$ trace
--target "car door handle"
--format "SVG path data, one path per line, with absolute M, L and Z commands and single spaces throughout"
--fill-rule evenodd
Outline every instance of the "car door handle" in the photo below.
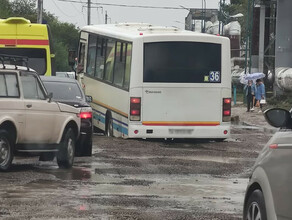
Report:
M 27 104 L 26 106 L 27 108 L 31 108 L 32 106 L 32 104 Z

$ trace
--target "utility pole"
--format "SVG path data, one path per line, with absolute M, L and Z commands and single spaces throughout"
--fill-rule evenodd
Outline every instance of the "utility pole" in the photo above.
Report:
M 38 0 L 37 16 L 37 23 L 41 23 L 40 24 L 42 23 L 43 11 L 43 0 Z
M 105 12 L 105 24 L 107 24 L 108 17 L 107 12 L 106 10 Z
M 91 23 L 91 0 L 88 0 L 87 6 L 88 14 L 88 19 L 87 24 L 90 25 Z

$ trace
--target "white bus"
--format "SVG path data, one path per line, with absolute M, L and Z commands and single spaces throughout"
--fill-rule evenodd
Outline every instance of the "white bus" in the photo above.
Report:
M 180 30 L 175 28 L 157 27 L 145 24 L 124 23 L 126 24 L 114 24 L 86 26 L 81 30 L 80 36 L 77 73 L 85 91 L 86 95 L 92 96 L 92 106 L 94 114 L 94 126 L 104 131 L 106 135 L 111 136 L 129 138 L 200 138 L 223 139 L 229 137 L 230 131 L 231 105 L 231 78 L 230 55 L 230 43 L 228 38 Z

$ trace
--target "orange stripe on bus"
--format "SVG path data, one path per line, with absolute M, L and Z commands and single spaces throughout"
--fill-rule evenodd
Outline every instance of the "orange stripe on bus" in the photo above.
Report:
M 143 125 L 160 126 L 216 126 L 220 125 L 220 122 L 193 122 L 175 121 L 164 122 L 158 121 L 146 121 L 142 122 Z
M 112 111 L 117 113 L 123 116 L 128 118 L 128 114 L 125 113 L 115 108 L 105 104 L 96 100 L 95 101 L 94 99 L 92 103 L 96 104 L 108 109 L 112 110 Z
M 27 39 L 0 39 L 0 44 L 9 45 L 49 45 L 49 40 L 43 40 Z

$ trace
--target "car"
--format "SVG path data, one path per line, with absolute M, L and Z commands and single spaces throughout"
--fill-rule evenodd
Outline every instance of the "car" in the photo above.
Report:
M 63 77 L 75 79 L 75 72 L 56 72 L 56 76 L 59 77 Z
M 0 55 L 1 64 L 0 65 L 0 171 L 7 171 L 11 166 L 14 156 L 19 154 L 24 155 L 31 154 L 40 156 L 40 160 L 53 160 L 56 155 L 59 167 L 64 168 L 71 168 L 74 161 L 75 144 L 80 134 L 80 126 L 81 122 L 80 115 L 81 110 L 65 104 L 52 101 L 52 93 L 48 94 L 44 86 L 37 73 L 25 66 L 7 65 L 4 61 L 11 60 L 18 60 L 23 58 L 5 55 Z
M 292 219 L 292 212 L 291 208 L 292 200 L 292 128 L 291 110 L 290 112 L 286 110 L 278 108 L 272 108 L 274 109 L 269 109 L 264 112 L 267 122 L 271 125 L 277 128 L 280 128 L 272 137 L 261 151 L 255 163 L 245 195 L 243 216 L 244 220 L 254 220 L 252 219 L 269 220 L 285 220 Z
M 76 156 L 92 156 L 92 137 L 93 133 L 92 114 L 92 109 L 88 103 L 92 100 L 90 96 L 85 96 L 83 91 L 80 86 L 77 80 L 69 78 L 60 77 L 52 76 L 49 77 L 45 76 L 41 76 L 41 80 L 43 81 L 44 85 L 48 92 L 54 92 L 53 100 L 59 102 L 73 106 L 81 110 L 80 116 L 81 120 L 81 133 L 80 137 L 77 141 L 76 148 Z

